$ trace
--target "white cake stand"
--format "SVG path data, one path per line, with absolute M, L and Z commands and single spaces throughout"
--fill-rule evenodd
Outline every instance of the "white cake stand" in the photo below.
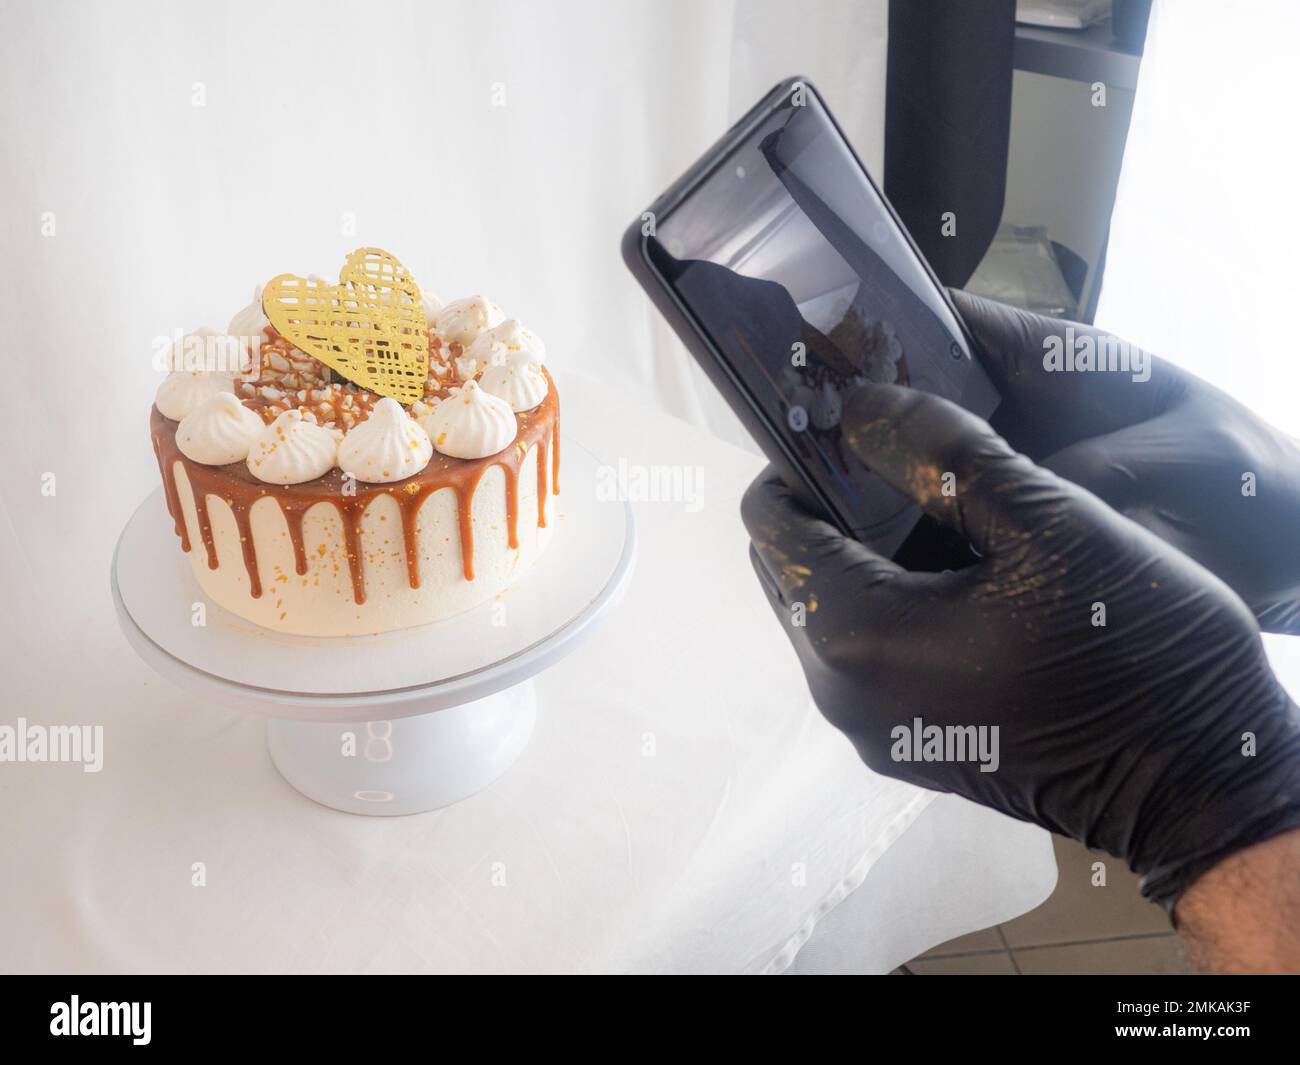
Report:
M 427 626 L 368 637 L 311 638 L 281 635 L 255 626 L 207 600 L 178 544 L 159 488 L 139 506 L 119 538 L 112 566 L 112 592 L 121 628 L 131 646 L 149 666 L 187 692 L 268 718 L 268 744 L 273 763 L 291 786 L 321 804 L 351 813 L 394 816 L 445 807 L 479 790 L 500 776 L 525 749 L 535 721 L 537 698 L 531 678 L 578 647 L 616 603 L 631 577 L 636 537 L 629 504 L 600 501 L 596 489 L 598 459 L 566 438 L 562 441 L 561 494 L 550 501 L 554 533 L 542 557 L 501 597 L 456 617 Z

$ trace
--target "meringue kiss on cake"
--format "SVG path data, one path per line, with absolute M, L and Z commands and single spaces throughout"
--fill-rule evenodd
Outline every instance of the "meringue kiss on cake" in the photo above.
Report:
M 541 340 L 481 294 L 443 304 L 420 289 L 394 256 L 368 247 L 349 255 L 336 284 L 315 276 L 280 275 L 255 290 L 253 302 L 233 316 L 228 337 L 216 335 L 219 350 L 238 352 L 237 366 L 172 370 L 158 387 L 150 428 L 171 519 L 201 587 L 212 600 L 249 621 L 284 633 L 319 636 L 371 634 L 438 621 L 496 597 L 539 557 L 550 537 L 547 500 L 558 491 L 559 404 Z

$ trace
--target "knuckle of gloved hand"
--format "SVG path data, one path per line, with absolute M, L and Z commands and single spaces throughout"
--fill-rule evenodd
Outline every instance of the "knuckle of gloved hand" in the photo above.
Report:
M 860 758 L 869 769 L 878 774 L 896 779 L 906 779 L 908 774 L 908 766 L 893 756 L 894 745 L 885 729 L 869 729 L 849 733 L 849 738 Z
M 835 700 L 840 705 L 852 705 L 851 691 L 856 687 L 856 678 L 869 669 L 873 656 L 873 641 L 864 637 L 856 629 L 832 622 L 820 610 L 807 614 L 806 625 L 809 651 L 824 674 L 850 687 L 848 691 Z
M 860 702 L 847 703 L 838 697 L 814 694 L 814 700 L 823 718 L 834 728 L 854 740 L 856 746 L 858 744 L 864 722 Z
M 897 747 L 896 730 L 906 717 L 896 702 L 881 692 L 866 690 L 856 678 L 859 674 L 842 673 L 838 675 L 814 673 L 810 677 L 814 701 L 826 722 L 849 739 L 863 762 L 876 773 L 905 780 L 910 770 L 895 757 Z
M 851 741 L 861 760 L 869 769 L 878 774 L 895 778 L 899 777 L 901 773 L 901 767 L 899 763 L 889 757 L 888 751 L 883 749 L 860 736 L 850 736 Z
M 1128 473 L 1121 457 L 1113 456 L 1101 445 L 1076 445 L 1051 458 L 1044 466 L 1059 477 L 1099 494 L 1108 494 L 1123 486 L 1126 478 L 1132 484 L 1132 476 Z
M 950 490 L 953 477 L 958 485 L 975 485 L 992 470 L 1000 469 L 1016 456 L 1005 443 L 971 415 L 956 409 L 942 412 L 943 417 L 930 418 L 918 426 L 917 439 L 924 441 L 924 450 L 913 458 L 914 488 L 927 491 Z
M 1219 415 L 1196 425 L 1197 452 L 1219 471 L 1230 471 L 1236 473 L 1251 468 L 1251 456 L 1258 456 L 1261 452 L 1251 426 L 1243 424 L 1236 419 Z
M 977 514 L 989 519 L 998 515 L 1004 524 L 1010 524 L 1016 503 L 1025 493 L 1020 490 L 1030 484 L 1032 465 L 1013 452 L 978 450 L 953 445 L 938 453 L 938 461 L 919 466 L 909 484 L 912 496 L 921 506 L 970 537 L 991 536 L 994 530 L 974 529 L 967 525 Z M 970 505 L 974 501 L 984 501 L 987 505 L 976 508 Z
M 1218 646 L 1222 649 L 1234 648 L 1234 653 L 1242 659 L 1267 663 L 1267 658 L 1259 638 L 1260 624 L 1255 614 L 1240 596 L 1230 593 L 1220 597 L 1216 609 L 1213 613 L 1213 624 L 1206 628 L 1212 633 L 1215 627 L 1222 633 L 1216 638 L 1212 634 L 1207 642 L 1209 646 Z M 1269 668 L 1265 663 L 1262 668 L 1267 672 Z

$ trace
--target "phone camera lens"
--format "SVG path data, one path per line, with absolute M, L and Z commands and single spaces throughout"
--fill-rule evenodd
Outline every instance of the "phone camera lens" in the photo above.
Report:
M 950 355 L 955 359 L 960 360 L 964 358 L 965 354 L 963 348 L 955 339 L 950 345 Z
M 805 431 L 808 425 L 809 419 L 806 409 L 798 405 L 794 405 L 790 407 L 787 416 L 787 420 L 791 429 L 796 432 L 801 432 Z

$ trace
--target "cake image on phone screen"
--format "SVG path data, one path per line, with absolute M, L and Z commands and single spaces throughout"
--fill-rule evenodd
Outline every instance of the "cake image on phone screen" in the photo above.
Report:
M 174 528 L 205 595 L 237 616 L 281 633 L 318 636 L 374 634 L 444 620 L 495 597 L 528 569 L 544 550 L 553 529 L 548 498 L 558 492 L 559 403 L 540 338 L 480 294 L 443 304 L 420 289 L 397 260 L 378 249 L 361 249 L 349 256 L 338 283 L 283 274 L 257 289 L 251 304 L 235 315 L 225 335 L 203 330 L 173 345 L 151 415 L 151 435 Z

